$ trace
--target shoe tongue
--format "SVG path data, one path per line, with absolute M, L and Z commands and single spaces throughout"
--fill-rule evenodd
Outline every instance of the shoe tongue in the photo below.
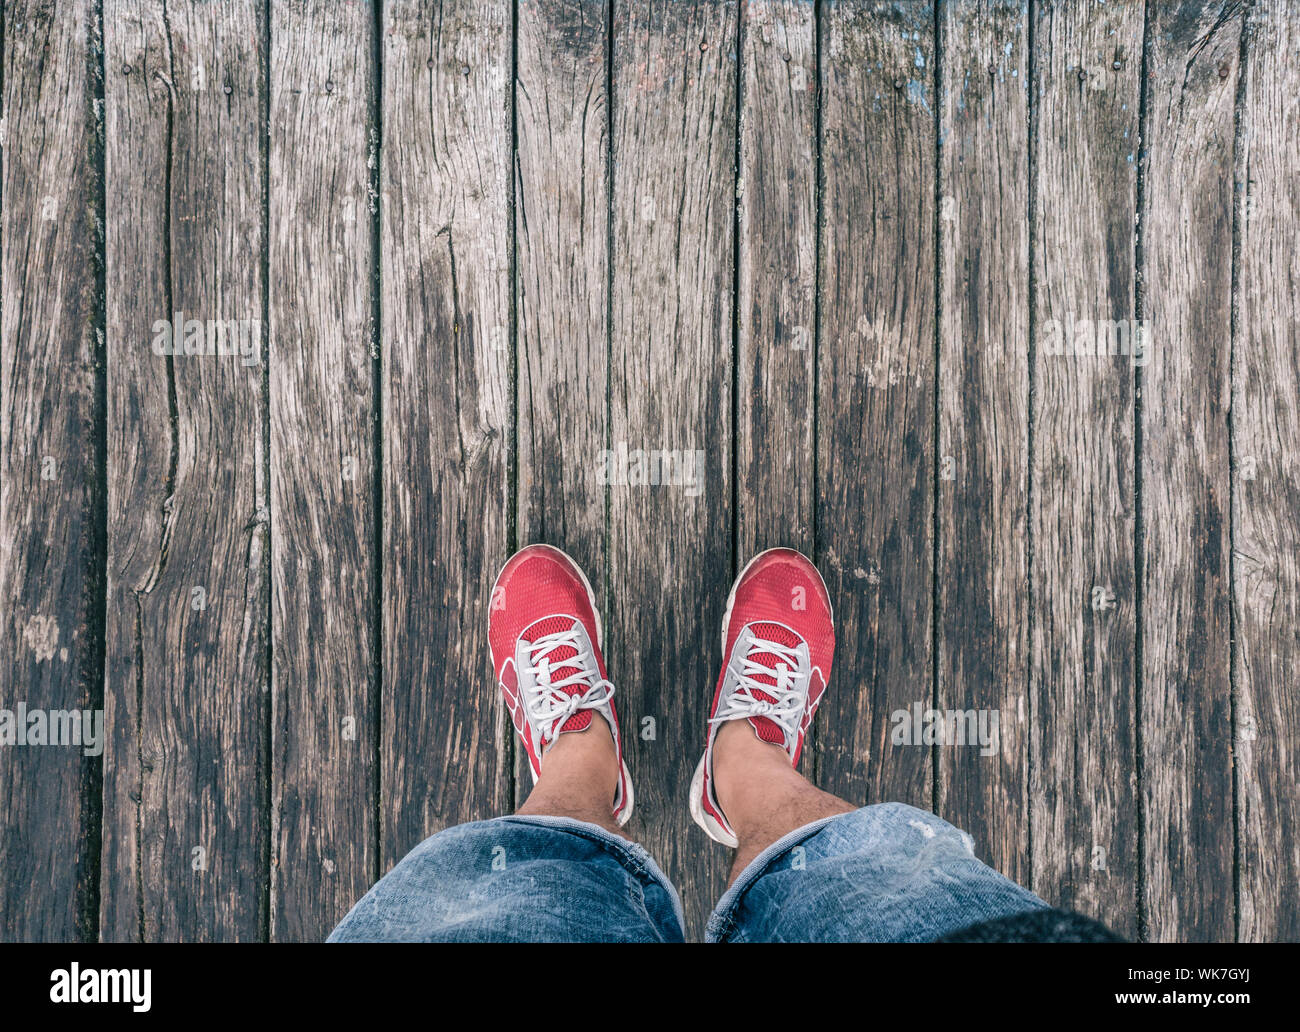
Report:
M 551 668 L 552 681 L 558 681 L 581 671 L 578 666 L 565 666 L 562 661 L 574 658 L 577 654 L 577 649 L 566 645 L 552 650 L 548 656 Z M 557 616 L 541 621 L 532 631 L 537 638 L 547 635 L 566 632 L 573 629 L 580 622 L 571 617 Z M 558 730 L 557 734 L 567 732 L 584 730 L 590 725 L 593 714 L 589 709 L 572 714 Z M 581 695 L 585 689 L 580 684 L 572 684 L 559 690 L 569 695 Z
M 795 647 L 799 640 L 788 628 L 776 623 L 758 623 L 750 626 L 750 634 L 761 642 L 755 650 L 750 652 L 748 657 L 751 661 L 772 669 L 774 674 L 754 674 L 753 679 L 758 682 L 775 686 L 777 682 L 775 674 L 778 663 L 788 662 L 776 654 L 759 651 L 762 641 L 771 641 L 786 647 Z M 762 715 L 748 718 L 760 740 L 772 744 L 785 745 L 785 735 L 781 728 L 769 718 Z M 757 690 L 754 695 L 763 701 L 776 703 L 776 697 Z
M 593 711 L 589 710 L 584 710 L 570 716 L 561 727 L 558 733 L 562 733 L 574 731 L 583 731 L 590 726 L 593 715 Z

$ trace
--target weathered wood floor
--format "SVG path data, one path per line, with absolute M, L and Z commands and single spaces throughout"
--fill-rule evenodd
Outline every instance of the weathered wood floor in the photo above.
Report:
M 971 831 L 979 855 L 1046 897 L 1153 940 L 1300 939 L 1300 3 L 959 0 L 889 3 L 398 0 L 347 3 L 9 0 L 3 10 L 3 173 L 0 197 L 0 708 L 104 710 L 105 748 L 0 746 L 0 939 L 318 939 L 410 846 L 448 824 L 508 812 L 529 788 L 497 702 L 486 646 L 487 594 L 498 566 L 518 544 L 546 540 L 572 552 L 597 585 L 639 801 L 633 830 L 678 881 L 697 935 L 729 860 L 688 819 L 685 796 L 719 662 L 717 630 L 732 573 L 758 548 L 787 543 L 815 556 L 836 602 L 840 650 L 806 763 L 823 787 L 852 799 L 920 804 Z M 990 748 L 911 739 L 901 715 L 932 707 L 999 721 Z M 685 484 L 623 483 L 620 455 L 678 450 Z M 216 322 L 231 355 L 191 353 Z

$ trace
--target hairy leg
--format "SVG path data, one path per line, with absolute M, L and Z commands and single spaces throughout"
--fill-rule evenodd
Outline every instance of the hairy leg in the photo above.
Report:
M 631 839 L 618 825 L 612 811 L 619 774 L 617 754 L 609 726 L 603 718 L 595 717 L 586 730 L 560 734 L 542 756 L 540 777 L 524 804 L 516 811 L 520 815 L 563 816 L 595 824 L 625 838 Z
M 713 774 L 717 799 L 739 841 L 727 886 L 768 846 L 793 830 L 820 819 L 857 810 L 857 806 L 815 787 L 792 767 L 784 750 L 780 746 L 760 741 L 747 720 L 733 720 L 721 727 L 714 745 Z

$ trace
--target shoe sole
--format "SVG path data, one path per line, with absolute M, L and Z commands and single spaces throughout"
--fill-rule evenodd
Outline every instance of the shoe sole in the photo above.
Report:
M 584 588 L 596 622 L 597 638 L 597 646 L 603 656 L 603 629 L 600 611 L 591 585 L 580 565 L 564 551 L 554 546 L 540 543 L 525 547 L 540 551 L 550 552 L 564 560 L 580 580 Z M 619 826 L 625 826 L 632 814 L 635 802 L 635 795 L 630 772 L 624 759 L 622 763 L 622 772 L 627 791 L 627 797 L 622 813 L 616 819 Z M 495 596 L 496 589 L 505 570 L 504 566 L 494 582 L 491 597 Z
M 705 753 L 697 764 L 690 787 L 689 806 L 692 818 L 713 841 L 734 848 L 738 846 L 738 839 L 731 834 L 710 814 L 703 809 Z M 722 662 L 726 662 L 726 647 L 737 588 L 751 568 L 760 560 L 773 552 L 786 551 L 796 551 L 781 546 L 759 552 L 749 561 L 736 577 L 730 590 L 722 624 L 721 640 Z M 834 613 L 828 590 L 820 573 L 809 558 L 804 556 L 813 567 L 821 584 L 830 617 L 833 632 L 834 626 Z

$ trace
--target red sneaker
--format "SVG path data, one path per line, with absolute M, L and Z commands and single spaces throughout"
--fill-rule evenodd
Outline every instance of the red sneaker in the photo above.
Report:
M 613 800 L 613 812 L 619 825 L 625 824 L 633 811 L 634 795 L 627 767 L 623 759 L 618 722 L 612 699 L 614 692 L 600 650 L 602 631 L 591 586 L 577 564 L 560 549 L 536 543 L 523 548 L 508 560 L 493 586 L 489 618 L 489 641 L 497 680 L 516 729 L 526 749 L 535 783 L 540 775 L 542 751 L 561 733 L 584 731 L 596 713 L 610 725 L 620 767 L 620 776 Z
M 748 719 L 758 739 L 783 746 L 793 765 L 797 765 L 805 737 L 829 678 L 834 650 L 833 612 L 827 588 L 813 563 L 795 550 L 779 548 L 761 552 L 747 564 L 731 589 L 722 629 L 723 664 L 710 716 L 706 749 L 696 770 L 690 790 L 690 814 L 713 840 L 735 848 L 738 840 L 716 801 L 712 776 L 712 754 L 718 730 L 727 720 Z

